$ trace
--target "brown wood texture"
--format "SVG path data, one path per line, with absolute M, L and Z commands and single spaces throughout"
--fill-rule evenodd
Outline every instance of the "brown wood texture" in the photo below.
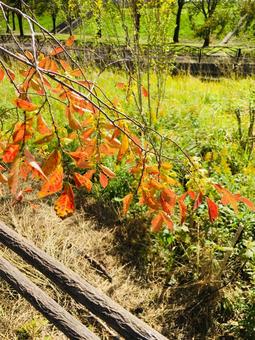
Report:
M 99 337 L 98 337 L 87 329 L 83 324 L 76 319 L 63 308 L 59 305 L 49 296 L 31 281 L 15 267 L 3 258 L 0 257 L 0 277 L 4 279 L 8 284 L 18 292 L 25 298 L 40 312 L 51 322 L 68 337 L 71 339 L 99 340 Z
M 90 284 L 88 282 L 56 260 L 51 257 L 14 231 L 8 227 L 2 222 L 0 222 L 0 242 L 21 256 L 25 261 L 29 263 L 46 276 L 53 282 L 77 301 L 83 305 L 95 315 L 104 320 L 107 324 L 124 337 L 129 340 L 133 339 L 142 340 L 166 340 L 166 338 L 144 322 L 133 315 Z

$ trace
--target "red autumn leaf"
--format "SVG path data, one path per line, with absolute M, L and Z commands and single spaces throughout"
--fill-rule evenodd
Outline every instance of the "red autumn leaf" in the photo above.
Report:
M 68 184 L 65 184 L 63 193 L 60 196 L 56 201 L 54 205 L 55 210 L 58 216 L 62 218 L 65 218 L 73 213 L 75 209 L 74 198 L 74 194 L 71 186 L 68 182 Z
M 30 153 L 31 152 L 27 149 L 24 150 L 24 155 L 26 160 L 30 166 L 41 174 L 43 178 L 47 180 L 47 178 L 40 166 L 35 160 L 35 157 Z
M 240 202 L 244 203 L 250 210 L 255 211 L 255 204 L 251 201 L 245 197 L 244 197 L 239 194 L 235 194 L 236 199 Z
M 67 47 L 71 47 L 73 44 L 75 40 L 75 36 L 73 35 L 71 35 L 67 40 L 65 44 Z
M 84 187 L 85 187 L 88 192 L 91 192 L 92 188 L 92 183 L 88 175 L 87 177 L 86 174 L 82 175 L 78 173 L 75 172 L 73 176 L 74 176 L 74 180 L 77 188 Z
M 123 214 L 126 215 L 129 209 L 129 207 L 133 199 L 133 194 L 131 193 L 127 194 L 123 199 Z
M 53 151 L 44 162 L 42 166 L 42 170 L 46 176 L 50 175 L 57 167 L 60 163 L 61 159 L 61 155 L 60 151 L 56 149 L 56 150 Z
M 181 219 L 181 224 L 183 224 L 185 222 L 187 214 L 187 207 L 184 202 L 184 200 L 180 198 L 178 201 L 180 211 Z
M 193 191 L 192 190 L 188 190 L 187 193 L 188 196 L 189 194 L 189 197 L 193 200 L 197 199 L 196 198 L 196 193 Z
M 149 94 L 147 89 L 143 86 L 142 89 L 142 93 L 144 97 L 148 97 Z
M 99 176 L 99 180 L 102 187 L 105 188 L 107 187 L 109 180 L 108 182 L 108 177 L 102 172 L 100 172 Z
M 44 119 L 40 113 L 37 117 L 37 130 L 40 134 L 45 135 L 51 135 L 52 133 L 52 132 L 48 126 L 47 125 Z
M 219 214 L 219 210 L 217 204 L 213 201 L 207 197 L 206 199 L 208 208 L 208 212 L 210 221 L 213 222 L 217 219 Z
M 172 190 L 168 189 L 164 189 L 161 193 L 160 198 L 160 200 L 162 208 L 166 213 L 171 214 L 172 214 L 176 203 L 176 195 Z
M 221 196 L 221 203 L 224 205 L 228 205 L 228 204 L 232 207 L 235 212 L 238 212 L 238 200 L 236 196 L 226 189 L 224 188 L 220 185 L 219 184 L 215 184 L 214 186 Z
M 107 167 L 103 165 L 100 165 L 100 167 L 105 175 L 112 179 L 113 178 L 117 175 L 111 170 Z
M 35 111 L 37 109 L 37 105 L 34 104 L 28 101 L 27 101 L 19 98 L 15 100 L 15 103 L 17 107 L 24 110 L 25 111 L 30 111 L 28 112 Z
M 1 67 L 0 69 L 0 81 L 2 81 L 4 79 L 5 73 Z
M 162 226 L 163 222 L 163 218 L 162 213 L 159 213 L 152 219 L 151 224 L 151 231 L 155 232 L 159 232 Z
M 126 84 L 122 82 L 118 82 L 116 85 L 116 87 L 120 89 L 125 90 L 127 86 L 126 85 Z
M 63 172 L 63 168 L 60 163 L 50 176 L 47 181 L 45 181 L 39 193 L 38 192 L 38 197 L 41 198 L 51 195 L 62 190 L 63 182 L 63 176 L 64 178 Z
M 19 145 L 15 144 L 10 144 L 4 152 L 3 156 L 2 157 L 3 162 L 8 163 L 10 163 L 14 161 L 19 152 Z
M 200 192 L 199 192 L 194 203 L 194 207 L 193 208 L 194 210 L 198 209 L 198 207 L 202 204 L 203 194 Z

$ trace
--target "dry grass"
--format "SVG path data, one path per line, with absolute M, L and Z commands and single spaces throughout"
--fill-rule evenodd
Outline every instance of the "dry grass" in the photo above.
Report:
M 143 319 L 156 329 L 161 331 L 165 322 L 164 318 L 166 306 L 163 301 L 159 302 L 162 288 L 162 284 L 155 279 L 148 282 L 139 273 L 133 264 L 122 260 L 128 258 L 128 253 L 124 257 L 120 253 L 120 244 L 115 240 L 120 236 L 116 226 L 101 226 L 90 218 L 85 218 L 84 214 L 78 213 L 63 221 L 58 218 L 52 208 L 44 203 L 39 203 L 40 207 L 35 210 L 28 204 L 13 207 L 8 202 L 3 204 L 0 209 L 0 219 L 14 228 L 18 233 L 31 240 L 40 248 L 79 274 L 92 284 L 107 294 L 114 300 Z M 0 280 L 0 339 L 24 339 L 28 338 L 33 339 L 52 339 L 64 339 L 65 337 L 53 327 L 22 298 L 7 286 L 4 282 Z M 1 246 L 0 254 L 13 263 L 34 282 L 49 293 L 54 299 L 69 310 L 103 338 L 107 339 L 111 338 L 110 334 L 83 308 L 75 303 L 68 297 L 64 295 L 41 274 L 37 272 L 10 251 Z M 100 271 L 100 266 L 104 267 L 109 277 Z M 123 252 L 128 251 L 128 245 L 126 251 L 124 245 Z

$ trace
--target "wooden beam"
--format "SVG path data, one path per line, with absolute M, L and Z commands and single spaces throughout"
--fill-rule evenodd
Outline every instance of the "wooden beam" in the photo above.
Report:
M 87 329 L 83 324 L 76 319 L 63 308 L 59 305 L 49 296 L 31 281 L 15 267 L 3 258 L 0 257 L 0 277 L 4 279 L 8 284 L 18 292 L 25 298 L 41 313 L 60 330 L 68 337 L 75 340 L 81 339 L 90 340 L 99 340 L 99 337 L 98 337 Z
M 56 260 L 35 246 L 30 242 L 8 227 L 2 222 L 0 222 L 0 242 L 22 257 L 26 262 L 30 264 L 49 278 L 53 282 L 77 301 L 83 305 L 95 315 L 102 319 L 111 327 L 121 335 L 127 339 L 146 340 L 166 340 L 166 338 L 144 322 L 133 315 L 90 284 L 88 282 Z

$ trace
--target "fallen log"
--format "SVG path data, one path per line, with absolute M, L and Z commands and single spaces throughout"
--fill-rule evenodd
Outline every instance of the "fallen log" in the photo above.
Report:
M 98 337 L 87 329 L 83 324 L 76 319 L 57 303 L 16 268 L 6 260 L 0 257 L 0 277 L 4 279 L 8 284 L 18 292 L 25 298 L 41 313 L 70 339 L 79 340 L 83 339 L 86 340 L 99 340 L 99 337 Z
M 69 294 L 73 299 L 84 306 L 95 315 L 99 317 L 118 333 L 127 339 L 146 340 L 166 340 L 166 338 L 144 322 L 133 315 L 90 284 L 88 282 L 56 260 L 35 246 L 30 242 L 8 227 L 2 222 L 0 222 L 0 242 L 22 257 L 26 262 L 30 264 L 45 275 L 65 292 Z

